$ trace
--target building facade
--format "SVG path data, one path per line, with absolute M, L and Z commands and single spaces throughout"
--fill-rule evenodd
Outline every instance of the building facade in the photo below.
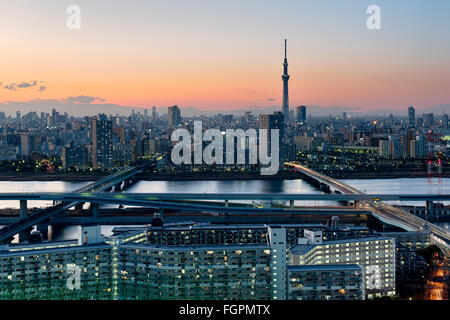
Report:
M 300 266 L 287 266 L 288 296 L 289 300 L 365 300 L 365 290 L 364 285 L 363 270 L 361 266 L 354 264 L 348 265 L 322 265 Z
M 94 169 L 100 168 L 105 169 L 111 168 L 113 165 L 113 143 L 112 139 L 113 135 L 113 126 L 112 121 L 106 120 L 99 120 L 93 119 L 92 122 L 92 165 Z
M 178 126 L 181 122 L 181 115 L 179 107 L 175 105 L 176 106 L 168 107 L 168 126 L 170 127 L 174 127 Z
M 369 297 L 389 295 L 395 295 L 395 239 L 381 236 L 327 241 L 313 243 L 311 238 L 304 238 L 304 241 L 293 247 L 289 250 L 288 261 L 289 265 L 297 266 L 298 265 L 320 265 L 357 264 L 363 268 L 366 294 Z

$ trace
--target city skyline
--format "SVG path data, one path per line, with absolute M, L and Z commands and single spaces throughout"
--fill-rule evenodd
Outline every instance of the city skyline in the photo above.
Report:
M 125 1 L 18 0 L 0 5 L 0 300 L 138 300 L 157 301 L 156 308 L 166 303 L 165 316 L 187 317 L 266 316 L 278 317 L 279 311 L 311 305 L 317 310 L 317 301 L 368 300 L 370 304 L 428 300 L 449 300 L 450 273 L 450 43 L 446 40 L 450 26 L 448 0 L 376 0 L 224 0 L 135 0 Z
M 327 0 L 317 3 L 285 1 L 278 4 L 274 2 L 211 4 L 196 0 L 188 5 L 175 1 L 179 11 L 170 12 L 170 6 L 136 1 L 131 5 L 80 2 L 82 25 L 81 30 L 67 30 L 66 25 L 68 3 L 52 1 L 36 4 L 26 1 L 11 4 L 0 4 L 0 11 L 16 18 L 0 19 L 1 40 L 4 58 L 0 64 L 2 71 L 0 95 L 0 108 L 11 114 L 16 105 L 88 104 L 109 104 L 137 108 L 176 105 L 204 110 L 236 110 L 255 107 L 281 107 L 280 61 L 283 57 L 282 42 L 288 37 L 290 45 L 290 73 L 294 75 L 290 82 L 290 105 L 294 108 L 299 105 L 330 107 L 358 108 L 362 112 L 379 109 L 404 110 L 410 105 L 426 112 L 428 108 L 449 108 L 450 94 L 447 89 L 450 83 L 450 46 L 440 40 L 439 30 L 449 30 L 444 12 L 450 5 L 444 1 L 436 1 L 425 6 L 418 1 L 399 2 L 377 1 L 382 11 L 382 30 L 370 31 L 366 27 L 368 1 L 333 3 Z M 263 17 L 280 23 L 271 23 L 269 30 Z

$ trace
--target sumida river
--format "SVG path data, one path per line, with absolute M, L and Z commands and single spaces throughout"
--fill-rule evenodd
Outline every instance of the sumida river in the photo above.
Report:
M 213 181 L 140 181 L 129 188 L 126 192 L 137 193 L 253 193 L 296 193 L 311 194 L 320 192 L 303 180 L 283 180 L 279 181 L 263 180 L 215 180 Z M 393 179 L 356 179 L 342 180 L 343 182 L 364 192 L 376 194 L 434 194 L 438 193 L 445 194 L 450 194 L 450 178 L 443 178 L 440 188 L 436 177 L 429 184 L 427 178 L 397 178 Z M 21 192 L 69 192 L 89 183 L 87 182 L 43 181 L 0 181 L 0 193 Z M 9 208 L 19 208 L 19 201 L 8 201 L 0 201 L 0 209 Z M 28 201 L 28 207 L 44 207 L 53 203 L 50 201 Z M 333 202 L 302 201 L 301 205 L 310 206 L 336 204 Z M 105 226 L 105 232 L 111 231 L 111 226 Z M 408 203 L 415 205 L 424 205 L 422 202 Z M 69 234 L 73 233 L 72 227 L 68 227 Z M 448 229 L 448 224 L 442 225 Z

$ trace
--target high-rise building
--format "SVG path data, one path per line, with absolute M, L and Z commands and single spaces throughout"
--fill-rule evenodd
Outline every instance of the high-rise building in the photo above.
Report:
M 410 106 L 408 109 L 408 128 L 414 128 L 415 126 L 415 110 L 413 106 Z
M 383 139 L 379 141 L 379 153 L 380 157 L 387 158 L 391 157 L 391 141 L 386 139 Z
M 268 230 L 269 239 L 268 240 L 270 245 L 272 249 L 272 257 L 271 262 L 272 278 L 271 276 L 272 284 L 272 298 L 275 300 L 286 300 L 286 263 L 287 259 L 286 254 L 287 249 L 286 236 L 286 229 L 282 227 L 269 227 Z
M 22 134 L 20 137 L 21 141 L 21 156 L 23 157 L 27 157 L 31 156 L 33 152 L 37 152 L 38 150 L 38 144 L 37 137 L 33 135 L 26 134 Z
M 253 116 L 251 111 L 247 111 L 246 113 L 245 111 L 245 121 L 248 125 L 253 119 Z
M 314 265 L 352 265 L 356 264 L 362 267 L 364 274 L 365 290 L 366 296 L 370 298 L 376 296 L 395 295 L 395 241 L 393 238 L 381 236 L 373 236 L 362 238 L 322 241 L 322 237 L 321 232 L 308 232 L 304 230 L 305 237 L 298 240 L 298 245 L 290 248 L 289 253 L 288 264 L 294 266 L 303 265 L 307 266 Z
M 266 115 L 260 115 L 260 129 L 267 129 L 268 133 L 267 132 L 268 144 L 268 151 L 272 150 L 271 149 L 271 140 L 272 142 L 271 133 L 271 129 L 277 129 L 279 132 L 279 154 L 280 166 L 283 166 L 285 157 L 285 121 L 284 123 L 285 115 L 281 112 L 274 112 L 274 114 Z
M 124 126 L 115 126 L 114 125 L 113 130 L 114 135 L 116 135 L 120 143 L 125 143 L 125 130 Z
M 302 125 L 306 123 L 306 106 L 298 106 L 297 109 L 297 122 Z
M 434 124 L 434 114 L 432 113 L 428 113 L 423 115 L 424 121 L 424 127 L 427 128 L 431 128 Z
M 81 145 L 77 146 L 72 145 L 62 148 L 62 160 L 63 168 L 66 169 L 70 167 L 74 167 L 78 169 L 84 168 L 88 167 L 89 163 L 88 158 L 88 152 L 86 147 Z
M 52 109 L 51 124 L 53 126 L 55 126 L 57 122 L 58 111 L 57 113 L 56 110 L 57 109 Z
M 181 122 L 181 118 L 179 106 L 175 105 L 171 107 L 168 107 L 168 123 L 169 127 L 174 127 L 178 126 Z
M 153 122 L 156 121 L 156 106 L 153 106 L 152 109 L 152 120 Z
M 285 56 L 283 66 L 284 68 L 282 77 L 283 83 L 283 92 L 282 107 L 282 111 L 284 115 L 284 119 L 285 123 L 289 122 L 289 101 L 288 86 L 288 82 L 290 77 L 288 73 L 287 51 L 287 39 L 285 39 Z
M 113 166 L 113 143 L 112 139 L 113 135 L 113 126 L 112 121 L 106 120 L 100 120 L 92 119 L 92 155 L 93 159 L 92 164 L 93 168 L 109 168 Z
M 393 249 L 384 237 L 361 237 L 361 227 L 330 229 L 318 224 L 292 225 L 194 225 L 170 226 L 115 227 L 112 236 L 104 237 L 99 226 L 79 226 L 74 240 L 14 244 L 1 246 L 0 257 L 0 269 L 6 275 L 0 278 L 0 299 L 153 299 L 241 299 L 245 300 L 324 299 L 365 299 L 365 284 L 386 285 L 381 287 L 388 291 L 390 284 L 389 268 Z M 81 287 L 75 291 L 68 284 L 70 275 L 79 267 Z M 295 263 L 304 252 L 307 264 L 301 263 L 288 264 L 288 254 Z M 303 234 L 312 241 L 304 245 L 296 245 Z M 410 242 L 409 238 L 401 236 L 404 242 Z M 359 238 L 346 239 L 353 234 Z M 368 253 L 361 251 L 368 245 Z M 342 241 L 330 241 L 336 237 Z
M 133 161 L 133 147 L 131 144 L 117 143 L 113 145 L 113 155 L 114 163 L 117 165 L 124 166 L 128 164 L 129 162 Z
M 422 158 L 426 156 L 428 152 L 427 143 L 427 139 L 423 136 L 416 136 L 410 143 L 410 155 L 408 155 L 412 158 Z
M 449 122 L 448 114 L 444 114 L 442 117 L 442 128 L 447 129 L 448 129 L 448 120 Z

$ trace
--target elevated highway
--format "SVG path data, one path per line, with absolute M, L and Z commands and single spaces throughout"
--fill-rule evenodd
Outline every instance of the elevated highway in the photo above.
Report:
M 65 212 L 69 209 L 85 202 L 72 198 L 63 198 L 56 199 L 58 198 L 46 199 L 47 200 L 61 201 L 53 206 L 39 211 L 31 215 L 26 214 L 26 198 L 20 198 L 21 206 L 21 219 L 0 229 L 0 242 L 6 241 L 19 233 L 27 230 L 40 223 L 47 221 L 53 217 Z M 114 188 L 123 182 L 142 172 L 147 167 L 156 163 L 158 159 L 155 157 L 154 159 L 139 166 L 135 167 L 130 167 L 126 169 L 105 177 L 74 191 L 74 194 L 85 192 L 92 192 L 99 193 Z
M 362 205 L 369 209 L 375 217 L 384 222 L 404 229 L 408 231 L 419 231 L 426 225 L 430 228 L 431 234 L 435 242 L 440 244 L 445 243 L 447 249 L 450 243 L 450 234 L 445 230 L 422 219 L 410 213 L 373 199 L 361 200 Z M 319 173 L 313 170 L 301 165 L 293 163 L 286 163 L 286 166 L 290 167 L 314 179 L 340 191 L 344 194 L 364 195 L 364 193 L 335 179 Z
M 0 193 L 0 201 L 5 200 L 38 200 L 69 201 L 100 202 L 121 199 L 131 201 L 137 200 L 168 201 L 186 201 L 197 200 L 206 201 L 210 200 L 225 201 L 258 200 L 263 201 L 288 201 L 292 200 L 299 201 L 406 201 L 410 202 L 437 201 L 450 201 L 450 195 L 403 194 L 371 194 L 361 193 L 331 194 L 300 194 L 278 193 L 266 193 L 262 194 L 256 193 L 130 193 L 116 192 L 104 193 L 95 191 L 93 192 L 81 192 L 77 190 L 73 192 L 45 192 L 23 193 Z M 105 184 L 103 188 L 99 188 L 101 192 L 112 185 Z
M 371 215 L 371 211 L 351 208 L 353 207 L 295 207 L 294 209 L 288 208 L 279 208 L 260 210 L 247 206 L 241 208 L 247 208 L 252 210 L 223 210 L 223 204 L 216 206 L 204 207 L 195 211 L 191 210 L 176 210 L 164 209 L 163 216 L 165 222 L 178 222 L 187 221 L 206 222 L 214 224 L 221 223 L 244 223 L 253 224 L 257 222 L 266 223 L 272 223 L 279 222 L 288 223 L 310 221 L 317 221 L 321 223 L 328 223 L 332 216 L 339 216 L 341 223 L 362 224 L 368 223 Z M 155 216 L 161 214 L 160 208 L 146 207 L 138 207 L 131 206 L 120 209 L 118 208 L 100 208 L 97 216 L 92 215 L 92 210 L 87 209 L 81 210 L 74 210 L 66 214 L 61 214 L 52 218 L 51 225 L 79 225 L 83 224 L 120 225 L 149 224 Z M 0 215 L 0 224 L 6 224 L 18 221 L 19 217 L 16 215 Z

